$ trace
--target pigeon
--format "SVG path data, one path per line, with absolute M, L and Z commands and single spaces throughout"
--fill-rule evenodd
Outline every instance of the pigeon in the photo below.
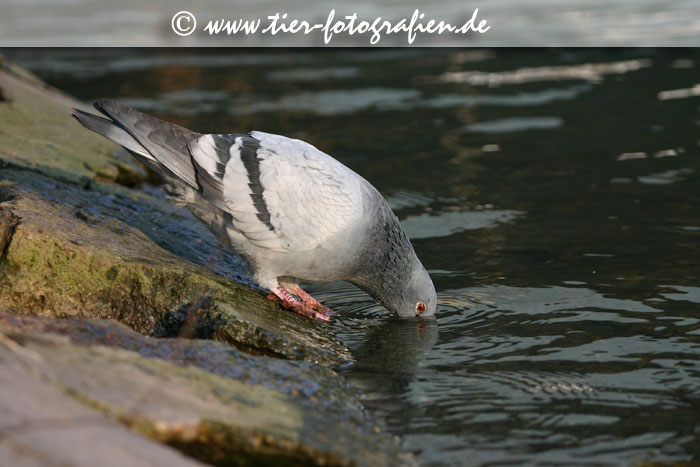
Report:
M 177 204 L 186 206 L 224 245 L 231 248 L 249 264 L 254 280 L 285 308 L 307 317 L 328 321 L 333 313 L 300 287 L 299 281 L 321 281 L 340 280 L 350 282 L 369 294 L 385 308 L 402 318 L 434 316 L 438 300 L 432 280 L 417 256 L 407 236 L 386 200 L 368 181 L 335 159 L 310 144 L 297 139 L 256 131 L 245 134 L 201 134 L 146 114 L 115 101 L 97 100 L 94 104 L 101 116 L 73 108 L 72 114 L 83 126 L 122 146 L 139 161 L 162 177 L 166 193 Z

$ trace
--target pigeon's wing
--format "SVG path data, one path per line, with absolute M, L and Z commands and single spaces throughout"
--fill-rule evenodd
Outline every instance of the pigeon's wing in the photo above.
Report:
M 248 135 L 203 135 L 188 145 L 197 170 L 198 181 L 206 198 L 230 214 L 232 227 L 257 246 L 279 251 L 307 251 L 315 248 L 334 235 L 352 226 L 363 217 L 362 178 L 339 162 L 307 143 L 297 140 L 261 132 L 253 132 Z

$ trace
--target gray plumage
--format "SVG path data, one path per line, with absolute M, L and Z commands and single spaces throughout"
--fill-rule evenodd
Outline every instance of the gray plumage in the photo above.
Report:
M 431 279 L 416 255 L 411 244 L 385 199 L 369 182 L 336 160 L 303 141 L 260 132 L 245 134 L 203 135 L 147 115 L 113 101 L 99 100 L 94 105 L 106 118 L 74 109 L 73 116 L 85 127 L 121 145 L 139 160 L 163 177 L 167 193 L 178 203 L 187 206 L 215 235 L 247 260 L 257 283 L 273 291 L 283 288 L 289 291 L 298 290 L 297 280 L 319 281 L 342 280 L 353 283 L 371 295 L 388 309 L 403 317 L 433 315 L 436 307 L 436 294 Z

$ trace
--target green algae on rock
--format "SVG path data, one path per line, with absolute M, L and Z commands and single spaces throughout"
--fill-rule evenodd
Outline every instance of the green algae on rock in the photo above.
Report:
M 27 72 L 16 66 L 6 65 L 0 70 L 0 84 L 5 100 L 0 102 L 0 159 L 39 171 L 53 177 L 74 182 L 83 182 L 88 180 L 119 181 L 132 185 L 146 179 L 146 171 L 125 155 L 120 157 L 112 145 L 83 131 L 76 126 L 69 112 L 71 106 L 86 107 L 71 98 L 44 84 Z

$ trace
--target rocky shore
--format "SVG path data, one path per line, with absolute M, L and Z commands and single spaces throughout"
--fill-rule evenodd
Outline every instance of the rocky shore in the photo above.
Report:
M 328 326 L 285 311 L 265 297 L 265 293 L 247 281 L 245 267 L 238 258 L 221 248 L 210 233 L 185 210 L 170 205 L 156 186 L 147 184 L 150 175 L 119 147 L 81 128 L 70 116 L 70 107 L 85 107 L 16 66 L 4 62 L 0 76 L 0 395 L 0 464 L 19 465 L 282 465 L 380 465 L 413 464 L 412 458 L 399 450 L 396 440 L 377 426 L 338 371 L 353 359 Z

